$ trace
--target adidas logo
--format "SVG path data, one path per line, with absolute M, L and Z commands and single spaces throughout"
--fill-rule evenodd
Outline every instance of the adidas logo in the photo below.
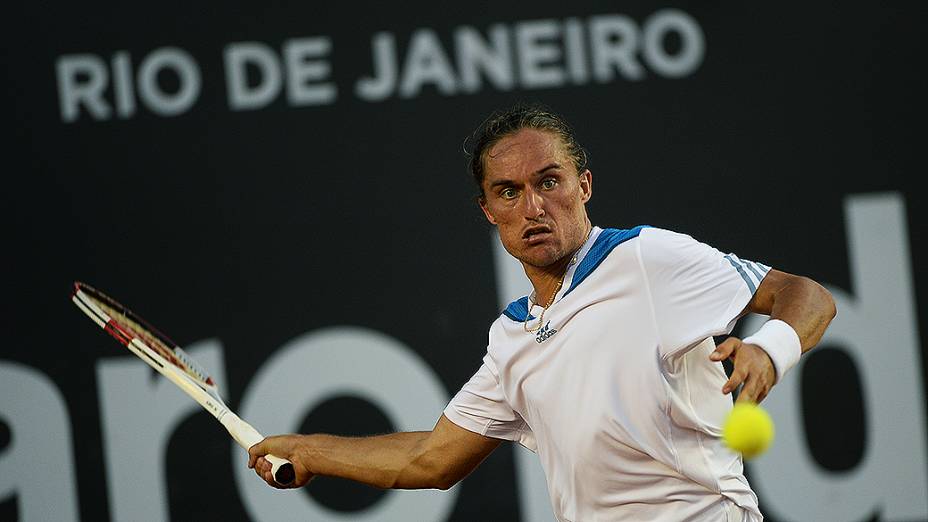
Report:
M 548 321 L 543 327 L 538 330 L 536 337 L 536 342 L 540 344 L 557 333 L 559 331 L 556 329 L 550 328 L 550 321 Z

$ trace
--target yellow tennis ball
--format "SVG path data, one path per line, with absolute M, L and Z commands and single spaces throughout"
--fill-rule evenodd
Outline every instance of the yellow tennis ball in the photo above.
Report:
M 746 460 L 758 456 L 768 448 L 774 437 L 774 425 L 769 415 L 764 409 L 753 403 L 742 402 L 735 404 L 723 426 L 722 438 L 725 444 L 733 450 L 741 453 Z

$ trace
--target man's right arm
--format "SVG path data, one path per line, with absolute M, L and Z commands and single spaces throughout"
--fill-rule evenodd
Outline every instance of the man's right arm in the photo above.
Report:
M 320 434 L 302 435 L 282 435 L 267 438 L 249 449 L 249 466 L 271 486 L 281 488 L 273 479 L 270 463 L 262 457 L 271 454 L 286 459 L 293 463 L 297 478 L 289 487 L 302 487 L 316 475 L 341 477 L 383 489 L 420 489 L 429 488 L 448 489 L 469 474 L 500 444 L 501 440 L 481 435 L 459 427 L 442 415 L 431 431 L 398 433 L 365 437 L 346 437 Z

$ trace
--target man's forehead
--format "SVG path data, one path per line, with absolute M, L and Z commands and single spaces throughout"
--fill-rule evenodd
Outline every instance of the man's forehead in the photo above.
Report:
M 486 164 L 489 171 L 494 165 L 512 168 L 520 165 L 530 168 L 536 164 L 538 168 L 545 167 L 545 163 L 565 161 L 568 157 L 563 140 L 553 132 L 528 128 L 520 130 L 513 134 L 502 138 L 487 151 Z

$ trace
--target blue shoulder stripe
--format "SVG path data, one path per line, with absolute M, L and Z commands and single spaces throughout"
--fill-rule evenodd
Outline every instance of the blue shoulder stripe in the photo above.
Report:
M 642 229 L 650 227 L 647 225 L 640 225 L 630 229 L 606 229 L 601 232 L 596 241 L 592 246 L 587 254 L 581 261 L 574 273 L 570 288 L 564 293 L 564 297 L 577 287 L 586 277 L 590 275 L 616 246 L 638 236 Z
M 528 296 L 523 297 L 510 303 L 504 311 L 503 314 L 515 321 L 520 322 L 525 322 L 523 321 L 534 319 L 534 317 L 528 316 Z

